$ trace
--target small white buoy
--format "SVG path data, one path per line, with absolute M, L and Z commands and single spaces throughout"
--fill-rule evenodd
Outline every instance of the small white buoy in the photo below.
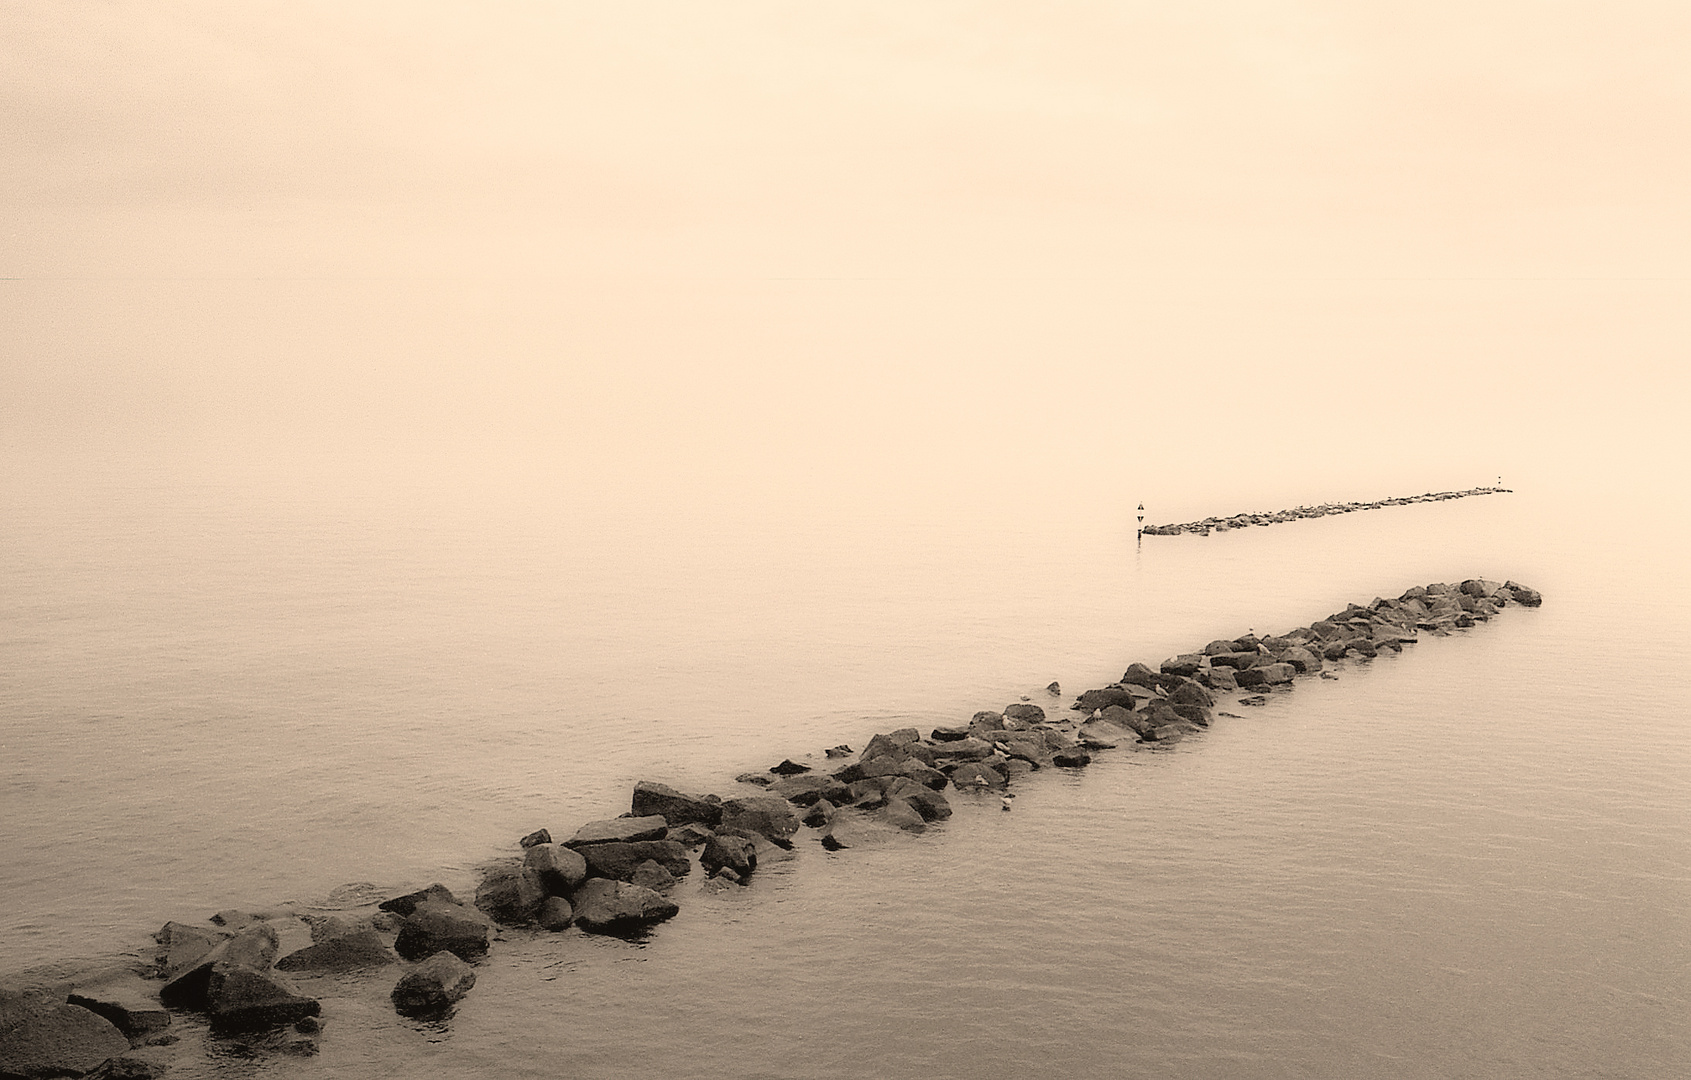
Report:
M 1011 797 L 1007 795 L 1001 799 L 1002 808 L 1004 811 L 1008 811 L 1012 809 L 1012 804 Z

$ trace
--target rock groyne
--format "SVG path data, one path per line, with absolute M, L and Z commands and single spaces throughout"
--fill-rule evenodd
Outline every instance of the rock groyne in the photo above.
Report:
M 22 1077 L 158 1077 L 183 1052 L 176 1021 L 242 1057 L 315 1053 L 328 1017 L 313 987 L 332 984 L 343 999 L 352 985 L 407 1020 L 443 1021 L 476 985 L 476 970 L 505 934 L 552 935 L 567 931 L 637 937 L 681 910 L 674 896 L 697 867 L 703 883 L 694 896 L 749 887 L 769 858 L 791 858 L 799 838 L 835 852 L 923 833 L 952 815 L 951 795 L 995 798 L 1010 810 L 1011 788 L 1036 770 L 1084 768 L 1095 754 L 1132 744 L 1167 745 L 1209 728 L 1225 695 L 1248 707 L 1309 677 L 1332 677 L 1327 664 L 1370 661 L 1382 651 L 1400 652 L 1423 634 L 1443 636 L 1487 620 L 1509 605 L 1539 606 L 1541 594 L 1523 584 L 1476 579 L 1411 587 L 1395 599 L 1375 598 L 1279 635 L 1219 639 L 1154 666 L 1133 662 L 1118 681 L 1081 693 L 1062 717 L 1027 699 L 922 734 L 913 727 L 873 735 L 859 754 L 843 746 L 744 775 L 729 794 L 689 794 L 652 780 L 638 782 L 622 815 L 582 824 L 562 843 L 543 827 L 513 842 L 512 854 L 484 868 L 472 898 L 462 899 L 440 883 L 398 896 L 364 883 L 338 888 L 322 905 L 219 912 L 202 924 L 165 923 L 152 962 L 0 991 L 0 1080 Z M 1062 690 L 1053 682 L 1043 691 L 1054 705 Z
M 1498 487 L 1478 487 L 1462 491 L 1453 491 L 1392 498 L 1369 502 L 1328 503 L 1315 506 L 1306 506 L 1266 513 L 1243 513 L 1223 518 L 1210 517 L 1198 521 L 1176 524 L 1142 526 L 1139 530 L 1142 535 L 1176 535 L 1187 533 L 1208 536 L 1212 531 L 1221 532 L 1252 526 L 1263 526 L 1353 512 L 1379 509 L 1390 506 L 1400 506 L 1500 493 L 1509 493 L 1509 489 Z

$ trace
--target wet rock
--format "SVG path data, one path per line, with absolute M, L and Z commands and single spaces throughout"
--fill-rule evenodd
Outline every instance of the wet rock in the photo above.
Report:
M 1239 698 L 1238 703 L 1243 706 L 1262 706 L 1267 704 L 1267 697 L 1260 695 Z
M 1002 713 L 990 710 L 981 710 L 974 714 L 969 725 L 970 731 L 996 731 L 1005 729 L 1005 718 Z
M 963 740 L 943 743 L 934 748 L 936 759 L 943 761 L 981 761 L 993 755 L 993 747 L 991 743 L 977 737 L 971 737 Z
M 1316 657 L 1309 649 L 1299 646 L 1295 646 L 1285 650 L 1281 656 L 1282 661 L 1289 664 L 1299 673 L 1316 673 L 1322 670 L 1323 664 L 1320 658 Z
M 1082 767 L 1090 764 L 1092 760 L 1091 755 L 1081 748 L 1058 751 L 1053 754 L 1052 761 L 1057 767 L 1070 768 Z
M 443 951 L 449 951 L 465 961 L 472 961 L 487 953 L 492 928 L 490 922 L 480 912 L 459 904 L 435 900 L 428 900 L 417 904 L 402 925 L 394 946 L 397 953 L 406 960 L 419 960 Z
M 557 932 L 567 929 L 573 921 L 573 909 L 568 900 L 561 896 L 549 896 L 543 903 L 536 918 L 536 924 L 546 931 Z
M 930 733 L 930 738 L 937 742 L 959 741 L 968 737 L 971 729 L 965 726 L 941 726 L 933 729 Z
M 449 904 L 458 904 L 457 900 L 450 890 L 440 883 L 434 883 L 425 889 L 388 900 L 378 904 L 379 910 L 393 913 L 403 916 L 410 916 L 418 906 L 426 902 L 437 902 Z
M 1043 709 L 1037 705 L 1025 703 L 1016 703 L 1004 707 L 1003 714 L 1006 720 L 1014 720 L 1032 723 L 1039 723 L 1045 721 L 1046 715 Z
M 532 922 L 548 892 L 537 873 L 520 864 L 493 868 L 487 871 L 477 889 L 474 900 L 475 907 L 501 925 L 520 926 Z
M 155 936 L 160 945 L 158 960 L 161 972 L 166 979 L 173 979 L 194 966 L 215 948 L 232 935 L 226 933 L 171 921 L 165 924 Z
M 1194 681 L 1185 681 L 1169 693 L 1168 701 L 1174 705 L 1194 705 L 1207 708 L 1214 704 L 1214 698 L 1204 687 Z
M 812 805 L 802 819 L 802 824 L 811 828 L 824 828 L 831 819 L 835 811 L 836 804 L 824 799 L 819 801 Z
M 1515 601 L 1525 606 L 1536 607 L 1542 604 L 1542 595 L 1538 591 L 1525 586 L 1511 580 L 1507 582 L 1506 586 L 1514 597 Z
M 1054 697 L 1061 697 L 1062 691 L 1059 681 L 1054 680 L 1047 685 L 1045 689 L 1048 694 Z
M 610 819 L 590 822 L 581 826 L 570 840 L 564 842 L 564 846 L 578 850 L 588 846 L 605 843 L 626 843 L 664 839 L 669 824 L 665 818 L 654 815 L 639 817 Z
M 1237 651 L 1234 640 L 1229 639 L 1220 639 L 1209 642 L 1203 649 L 1202 654 L 1213 657 L 1217 655 L 1232 653 Z
M 156 983 L 148 981 L 129 971 L 111 971 L 97 978 L 77 982 L 67 997 L 68 1004 L 87 1009 L 109 1021 L 134 1045 L 169 1029 L 171 1022 L 170 1014 L 159 1000 Z
M 676 841 L 658 840 L 626 843 L 609 843 L 593 844 L 579 849 L 586 862 L 590 880 L 596 878 L 630 882 L 637 868 L 647 860 L 655 861 L 673 876 L 683 877 L 690 873 L 691 861 L 686 849 Z M 778 800 L 783 806 L 787 805 L 784 800 Z M 579 893 L 579 885 L 572 897 Z
M 401 978 L 392 991 L 391 998 L 396 1011 L 402 1015 L 414 1017 L 439 1016 L 464 997 L 475 984 L 475 972 L 459 957 L 450 952 L 443 951 L 429 956 Z
M 769 770 L 772 773 L 783 776 L 792 776 L 810 772 L 810 766 L 794 762 L 790 759 L 784 759 L 783 761 Z
M 1141 663 L 1136 662 L 1130 665 L 1119 681 L 1124 685 L 1129 684 L 1150 688 L 1157 685 L 1158 672 Z
M 1199 670 L 1204 658 L 1202 654 L 1184 654 L 1165 660 L 1161 666 L 1161 674 L 1175 675 L 1183 677 L 1190 677 L 1196 675 Z
M 1083 713 L 1089 715 L 1096 710 L 1111 706 L 1118 706 L 1131 709 L 1135 706 L 1135 695 L 1127 689 L 1118 687 L 1110 687 L 1085 691 L 1077 699 L 1074 708 Z
M 1232 668 L 1224 666 L 1213 666 L 1199 673 L 1198 680 L 1210 690 L 1225 692 L 1237 689 L 1238 684 L 1235 672 Z
M 702 824 L 713 828 L 720 823 L 721 813 L 720 800 L 710 797 L 686 794 L 666 785 L 649 781 L 639 781 L 634 789 L 631 801 L 631 812 L 638 818 L 657 816 L 663 818 L 671 828 L 691 823 Z M 766 784 L 770 778 L 761 777 Z
M 632 933 L 673 916 L 679 912 L 679 906 L 652 890 L 624 882 L 592 877 L 578 890 L 575 898 L 576 925 L 585 932 L 616 935 Z
M 843 744 L 825 750 L 825 757 L 832 759 L 838 759 L 852 756 L 855 752 L 849 745 Z
M 744 773 L 736 776 L 736 782 L 757 786 L 769 786 L 775 781 L 771 775 L 759 773 Z M 836 755 L 830 751 L 827 756 L 850 756 L 848 755 Z
M 275 969 L 283 971 L 346 971 L 392 964 L 399 961 L 373 928 L 362 928 L 321 942 L 284 956 L 276 962 Z
M 631 884 L 658 892 L 665 892 L 673 888 L 677 880 L 665 867 L 654 860 L 647 860 L 636 867 L 629 880 Z
M 907 832 L 920 833 L 926 830 L 926 823 L 919 812 L 908 802 L 901 798 L 892 798 L 876 813 L 879 821 Z
M 960 765 L 951 775 L 951 782 L 960 791 L 979 789 L 999 789 L 1005 786 L 1005 777 L 995 769 L 987 765 L 975 762 Z
M 710 836 L 714 834 L 714 830 L 699 823 L 691 823 L 676 828 L 672 827 L 666 839 L 680 844 L 689 850 L 701 846 Z
M 524 854 L 524 867 L 537 876 L 543 891 L 552 896 L 566 896 L 588 877 L 587 862 L 580 853 L 572 849 L 549 844 L 531 846 Z
M 160 1001 L 169 1008 L 204 1010 L 208 1007 L 208 992 L 213 971 L 218 965 L 231 964 L 257 971 L 268 970 L 277 956 L 278 940 L 275 929 L 259 921 L 218 945 L 195 963 L 164 984 L 160 991 Z
M 790 777 L 777 782 L 769 788 L 770 794 L 782 797 L 797 806 L 809 806 L 822 799 L 838 802 L 845 798 L 846 784 L 834 776 L 807 775 Z
M 777 796 L 749 796 L 724 801 L 722 825 L 726 829 L 742 829 L 751 831 L 779 842 L 786 842 L 799 829 L 799 820 L 788 801 Z
M 527 835 L 519 840 L 519 847 L 526 849 L 539 845 L 549 845 L 553 843 L 553 839 L 549 831 L 543 828 Z
M 85 1008 L 0 989 L 0 1077 L 81 1077 L 130 1050 L 130 1042 L 111 1021 Z
M 757 864 L 756 845 L 747 838 L 735 836 L 716 836 L 708 840 L 700 856 L 700 865 L 706 871 L 713 874 L 726 866 L 743 878 L 754 871 Z
M 1120 737 L 1125 733 L 1115 725 L 1107 725 L 1099 721 L 1089 721 L 1081 726 L 1078 732 L 1080 745 L 1089 750 L 1103 750 L 1116 748 Z
M 212 970 L 208 984 L 206 1010 L 214 1032 L 246 1032 L 295 1023 L 303 1018 L 317 1016 L 322 1009 L 318 1001 L 298 993 L 279 978 L 238 963 L 228 961 L 217 964 Z
M 952 808 L 945 796 L 936 791 L 927 788 L 905 789 L 898 798 L 910 805 L 927 823 L 945 820 L 952 815 Z

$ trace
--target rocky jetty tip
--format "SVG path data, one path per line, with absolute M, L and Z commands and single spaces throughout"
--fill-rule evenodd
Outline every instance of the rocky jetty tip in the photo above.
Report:
M 1368 502 L 1329 503 L 1264 513 L 1242 513 L 1223 518 L 1211 517 L 1196 521 L 1177 524 L 1141 526 L 1139 531 L 1142 535 L 1167 536 L 1185 533 L 1207 536 L 1213 531 L 1222 532 L 1253 526 L 1264 526 L 1333 515 L 1415 504 L 1444 501 L 1468 497 L 1501 493 L 1509 493 L 1509 489 L 1498 487 L 1478 487 L 1462 491 L 1452 491 L 1391 498 Z
M 151 964 L 95 972 L 64 981 L 0 988 L 0 1078 L 163 1076 L 178 1038 L 173 1020 L 185 1014 L 202 1014 L 209 1039 L 239 1042 L 244 1056 L 315 1053 L 327 1019 L 311 988 L 317 978 L 334 977 L 340 996 L 353 984 L 385 997 L 398 1019 L 442 1022 L 473 992 L 476 970 L 505 933 L 640 936 L 681 910 L 672 894 L 698 867 L 702 895 L 749 887 L 771 859 L 794 857 L 795 838 L 807 835 L 830 853 L 924 833 L 953 814 L 949 797 L 991 797 L 1006 811 L 1014 806 L 1011 788 L 1034 771 L 1084 768 L 1096 754 L 1131 745 L 1164 746 L 1209 728 L 1221 695 L 1252 706 L 1335 663 L 1359 662 L 1485 621 L 1511 605 L 1537 607 L 1543 598 L 1524 584 L 1477 579 L 1412 587 L 1394 599 L 1375 598 L 1278 635 L 1218 639 L 1157 664 L 1132 663 L 1118 681 L 1080 693 L 1061 719 L 1025 699 L 922 734 L 913 727 L 874 735 L 856 756 L 844 745 L 822 751 L 827 770 L 790 760 L 740 778 L 748 783 L 728 795 L 686 793 L 654 780 L 636 783 L 626 813 L 578 825 L 561 844 L 547 826 L 513 841 L 514 854 L 485 869 L 468 902 L 440 883 L 389 897 L 369 884 L 344 886 L 329 897 L 329 911 L 288 906 L 261 912 L 221 911 L 200 925 L 170 921 L 159 930 Z

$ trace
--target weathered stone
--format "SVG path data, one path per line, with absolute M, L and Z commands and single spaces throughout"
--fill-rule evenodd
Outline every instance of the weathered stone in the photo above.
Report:
M 948 779 L 944 772 L 913 759 L 906 762 L 900 767 L 899 774 L 921 785 L 936 791 L 943 789 L 948 784 Z
M 209 985 L 214 968 L 219 965 L 229 963 L 259 972 L 268 970 L 274 961 L 278 950 L 278 939 L 275 929 L 262 921 L 253 924 L 217 946 L 193 965 L 165 983 L 160 992 L 160 1001 L 168 1007 L 201 1010 L 207 1009 Z
M 130 1042 L 114 1024 L 86 1008 L 0 990 L 0 1077 L 13 1078 L 78 1077 L 89 1073 L 130 1049 Z
M 1119 683 L 1138 685 L 1149 688 L 1156 686 L 1158 673 L 1146 665 L 1136 662 L 1128 666 Z
M 1203 659 L 1203 654 L 1184 654 L 1166 659 L 1161 665 L 1161 674 L 1188 677 L 1196 675 L 1202 665 Z
M 629 883 L 658 892 L 663 892 L 673 888 L 677 881 L 676 877 L 655 860 L 647 860 L 636 867 L 630 878 Z
M 990 710 L 982 710 L 976 712 L 971 719 L 969 727 L 973 730 L 1004 730 L 1004 714 Z
M 927 823 L 948 819 L 952 814 L 951 806 L 943 794 L 928 788 L 905 789 L 899 797 L 915 809 Z
M 855 752 L 849 745 L 843 744 L 825 750 L 825 757 L 832 759 L 838 759 L 852 756 Z
M 701 846 L 714 833 L 713 829 L 698 823 L 690 823 L 679 827 L 672 827 L 665 839 L 680 844 L 685 848 L 690 849 Z
M 591 878 L 578 890 L 575 899 L 576 925 L 585 932 L 601 934 L 624 934 L 637 931 L 655 923 L 674 916 L 680 910 L 677 905 L 655 892 L 626 882 Z
M 1211 657 L 1222 654 L 1236 652 L 1235 641 L 1228 639 L 1219 639 L 1210 642 L 1202 650 L 1203 654 Z
M 908 832 L 920 833 L 926 830 L 926 823 L 920 813 L 908 802 L 900 797 L 887 800 L 884 806 L 877 811 L 877 820 Z
M 942 760 L 971 760 L 978 761 L 992 756 L 993 748 L 991 743 L 979 738 L 971 737 L 960 741 L 943 743 L 935 748 L 936 757 Z
M 158 959 L 161 972 L 166 979 L 173 979 L 195 966 L 208 954 L 231 935 L 226 933 L 179 923 L 172 921 L 165 924 L 155 936 L 160 945 Z
M 930 733 L 930 738 L 937 742 L 959 741 L 968 737 L 970 733 L 970 728 L 963 726 L 941 726 L 933 729 Z
M 561 896 L 554 895 L 547 898 L 542 904 L 536 918 L 536 924 L 546 931 L 557 932 L 567 929 L 573 921 L 573 909 L 568 900 Z
M 835 810 L 835 804 L 824 798 L 813 804 L 802 818 L 802 825 L 813 828 L 824 828 L 831 819 Z
M 1046 692 L 1053 697 L 1060 697 L 1062 693 L 1060 682 L 1054 680 L 1045 687 Z
M 790 759 L 784 759 L 781 763 L 770 768 L 771 773 L 784 776 L 792 776 L 810 772 L 810 766 L 794 762 Z
M 1193 705 L 1207 707 L 1214 705 L 1214 698 L 1204 687 L 1193 681 L 1186 681 L 1181 684 L 1170 693 L 1168 701 L 1174 705 Z
M 655 814 L 641 817 L 618 818 L 589 822 L 580 827 L 571 839 L 564 842 L 564 846 L 579 850 L 588 846 L 604 843 L 626 843 L 664 839 L 669 822 L 663 817 Z
M 743 773 L 735 777 L 737 782 L 758 786 L 770 786 L 774 781 L 774 776 L 764 773 Z M 827 753 L 829 757 L 850 755 L 836 755 L 831 751 Z
M 972 762 L 959 766 L 951 775 L 952 784 L 959 790 L 964 791 L 978 789 L 997 789 L 1005 786 L 1005 777 L 995 769 L 985 764 Z
M 575 850 L 550 844 L 532 846 L 525 852 L 523 865 L 537 877 L 544 891 L 551 896 L 566 896 L 588 877 L 587 863 L 583 856 Z
M 720 801 L 712 797 L 690 795 L 663 784 L 641 780 L 635 786 L 631 801 L 631 812 L 638 817 L 661 816 L 671 828 L 690 823 L 696 823 L 713 827 L 719 823 L 721 815 Z
M 1029 703 L 1014 703 L 1004 707 L 1003 714 L 1006 720 L 1015 720 L 1033 723 L 1043 722 L 1047 717 L 1042 707 Z
M 1209 690 L 1225 692 L 1238 689 L 1238 684 L 1235 671 L 1229 667 L 1223 666 L 1214 666 L 1201 672 L 1198 678 Z
M 590 877 L 629 882 L 639 865 L 648 860 L 656 861 L 675 877 L 685 877 L 691 870 L 691 861 L 686 849 L 676 841 L 659 840 L 627 843 L 605 843 L 589 845 L 579 850 L 585 859 Z M 779 800 L 783 806 L 787 805 L 784 800 Z
M 208 984 L 206 1009 L 213 1030 L 219 1032 L 246 1032 L 294 1023 L 304 1018 L 319 1015 L 321 1008 L 318 1001 L 298 993 L 278 978 L 238 963 L 228 961 L 217 964 L 212 970 Z
M 391 999 L 397 1012 L 405 1016 L 426 1017 L 442 1014 L 471 990 L 477 980 L 474 971 L 459 957 L 447 950 L 431 955 L 401 978 L 391 993 Z
M 396 913 L 401 916 L 410 916 L 420 904 L 427 902 L 437 902 L 449 904 L 458 904 L 457 900 L 450 890 L 440 883 L 435 883 L 423 890 L 390 899 L 379 904 L 379 910 Z
M 543 885 L 539 874 L 521 865 L 494 867 L 486 873 L 476 892 L 474 903 L 477 908 L 501 925 L 516 926 L 526 925 L 532 921 L 542 903 L 549 893 Z
M 1145 737 L 1146 741 L 1162 743 L 1177 741 L 1185 736 L 1189 729 L 1184 724 L 1172 724 L 1158 727 Z
M 1516 602 L 1528 607 L 1536 607 L 1542 604 L 1542 595 L 1538 591 L 1510 580 L 1506 584 Z
M 159 1000 L 156 984 L 127 971 L 107 972 L 99 978 L 77 983 L 68 995 L 67 1003 L 87 1009 L 101 1016 L 117 1027 L 134 1045 L 169 1028 L 171 1021 L 170 1014 Z
M 397 958 L 373 929 L 365 928 L 326 940 L 285 956 L 276 962 L 276 969 L 284 971 L 346 971 L 397 963 Z
M 799 821 L 790 804 L 779 796 L 751 796 L 724 800 L 722 825 L 726 828 L 747 829 L 777 841 L 786 841 L 799 829 Z
M 1092 759 L 1089 753 L 1082 749 L 1077 748 L 1067 750 L 1057 751 L 1053 756 L 1053 764 L 1058 767 L 1069 768 L 1082 767 L 1090 764 Z
M 755 870 L 757 864 L 756 845 L 747 838 L 735 836 L 714 836 L 707 842 L 700 856 L 700 866 L 709 873 L 714 873 L 726 865 L 743 878 Z
M 845 783 L 834 776 L 806 775 L 786 778 L 778 781 L 769 788 L 770 793 L 781 797 L 798 806 L 808 806 L 823 798 L 837 801 L 844 797 Z
M 543 828 L 527 835 L 519 840 L 519 847 L 526 849 L 541 845 L 549 845 L 554 842 L 549 830 Z
M 1073 708 L 1088 715 L 1097 710 L 1113 705 L 1131 709 L 1135 702 L 1134 694 L 1128 690 L 1117 686 L 1086 691 L 1079 696 Z
M 438 900 L 428 900 L 417 904 L 402 926 L 395 943 L 395 951 L 406 960 L 418 960 L 442 951 L 449 951 L 464 960 L 471 961 L 487 953 L 492 926 L 480 912 L 462 905 Z

